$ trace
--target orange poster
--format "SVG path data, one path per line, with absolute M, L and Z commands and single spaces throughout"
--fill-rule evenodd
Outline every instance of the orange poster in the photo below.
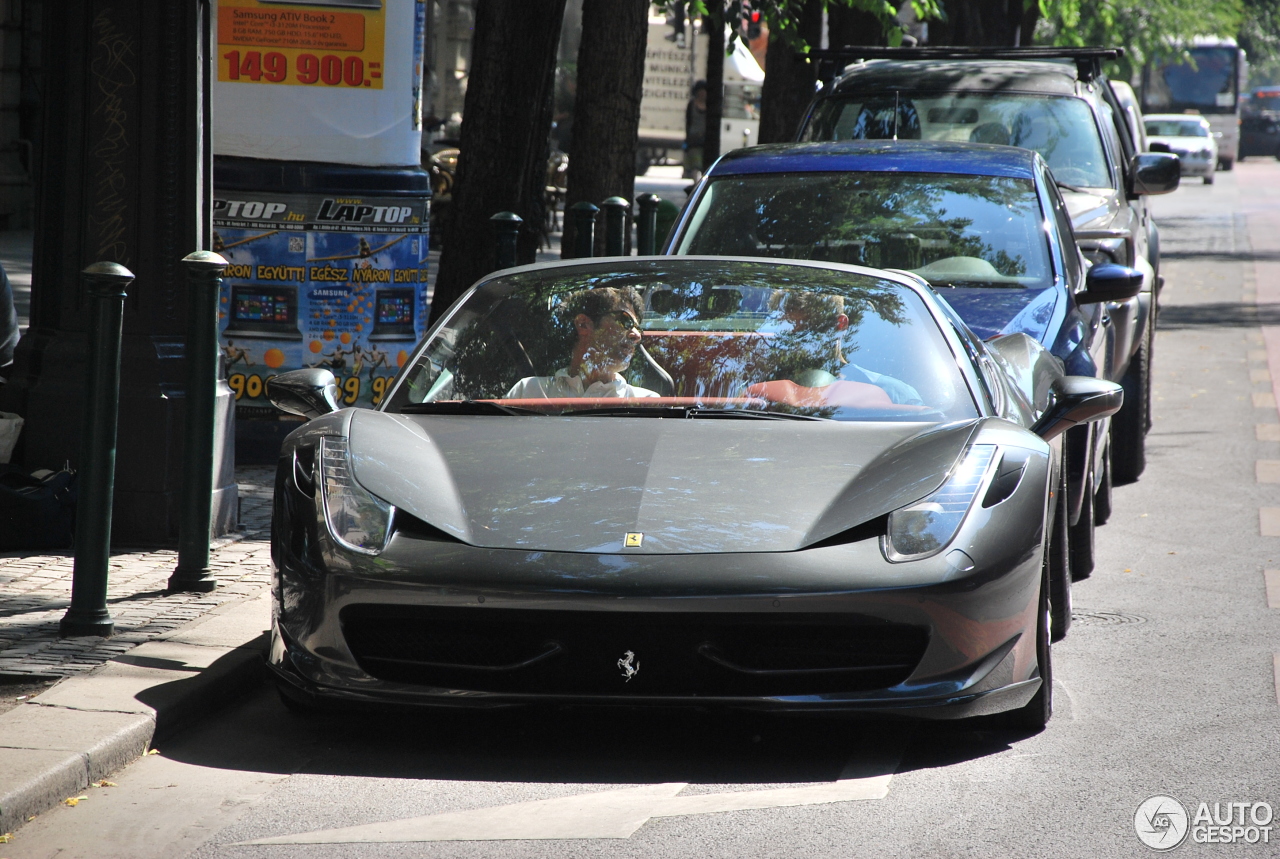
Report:
M 384 33 L 384 13 L 381 2 L 365 0 L 359 10 L 341 9 L 328 4 L 293 2 L 285 0 L 220 0 L 218 8 L 219 81 L 328 87 L 382 89 Z

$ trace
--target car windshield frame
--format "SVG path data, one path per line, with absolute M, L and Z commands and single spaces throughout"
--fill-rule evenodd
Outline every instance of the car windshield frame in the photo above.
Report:
M 1039 93 L 1023 91 L 991 91 L 959 88 L 944 90 L 915 89 L 909 86 L 890 89 L 880 85 L 874 92 L 860 93 L 851 86 L 817 100 L 806 120 L 799 139 L 808 143 L 852 139 L 884 139 L 873 137 L 838 137 L 835 130 L 848 102 L 864 106 L 874 103 L 888 105 L 890 119 L 904 115 L 903 105 L 912 104 L 919 135 L 914 137 L 899 136 L 892 139 L 994 143 L 1028 148 L 1039 153 L 1060 180 L 1076 187 L 1116 190 L 1122 187 L 1099 116 L 1092 100 L 1076 95 Z M 1082 168 L 1063 164 L 1061 160 L 1050 156 L 1058 150 L 1045 151 L 1012 139 L 1013 129 L 1001 123 L 1006 139 L 996 139 L 996 130 L 981 131 L 996 124 L 993 120 L 981 121 L 982 114 L 976 107 L 956 103 L 973 100 L 1040 102 L 1061 106 L 1068 111 L 1084 110 L 1085 114 L 1057 124 L 1071 132 L 1086 115 L 1094 133 L 1088 144 L 1096 150 L 1089 157 L 1094 162 L 1092 175 Z M 971 128 L 967 133 L 952 132 L 949 136 L 926 135 L 926 129 L 935 125 Z M 951 106 L 916 108 L 916 102 L 951 100 Z M 864 108 L 860 109 L 850 129 L 857 129 Z
M 386 413 L 467 415 L 648 416 L 643 410 L 659 410 L 662 417 L 820 418 L 846 422 L 937 422 L 972 419 L 986 413 L 967 362 L 927 292 L 912 280 L 873 270 L 792 261 L 661 256 L 627 265 L 592 263 L 541 265 L 509 270 L 480 282 L 465 294 L 413 350 L 378 408 Z M 551 376 L 551 363 L 567 363 L 566 341 L 544 333 L 551 325 L 591 319 L 575 313 L 582 293 L 617 288 L 637 286 L 644 306 L 638 334 L 644 348 L 636 348 L 625 368 L 614 368 L 621 387 L 602 393 L 581 364 L 573 380 L 563 367 Z M 519 372 L 477 366 L 475 356 L 506 348 L 523 353 Z M 645 361 L 663 367 L 670 389 L 644 389 Z M 797 324 L 794 312 L 809 313 L 814 325 Z M 562 389 L 566 380 L 578 383 L 572 391 Z
M 1154 118 L 1149 116 L 1144 118 L 1144 123 L 1148 137 L 1168 137 L 1209 138 L 1213 135 L 1207 125 L 1198 119 L 1176 119 Z M 1182 133 L 1190 130 L 1196 133 Z M 1170 129 L 1177 129 L 1172 134 Z

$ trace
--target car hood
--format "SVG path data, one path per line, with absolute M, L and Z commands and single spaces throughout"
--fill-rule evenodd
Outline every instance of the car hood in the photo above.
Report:
M 640 554 L 766 552 L 792 551 L 819 542 L 924 497 L 939 486 L 977 426 L 976 420 L 943 425 L 738 419 L 666 419 L 634 417 L 501 417 L 409 416 L 359 410 L 350 423 L 350 447 L 354 474 L 360 485 L 404 511 L 459 540 L 480 547 L 562 552 L 621 553 L 626 533 L 643 533 L 642 545 L 625 551 Z
M 1061 187 L 1061 192 L 1076 231 L 1087 229 L 1107 229 L 1112 227 L 1122 205 L 1128 205 L 1121 198 L 1120 193 L 1114 189 L 1088 189 L 1076 191 Z

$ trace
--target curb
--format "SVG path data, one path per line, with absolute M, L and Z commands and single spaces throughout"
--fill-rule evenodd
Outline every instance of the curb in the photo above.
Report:
M 226 703 L 259 682 L 268 639 L 269 595 L 265 589 L 259 596 L 223 606 L 204 617 L 139 646 L 83 676 L 69 678 L 24 704 L 0 715 L 0 833 L 15 831 L 30 817 L 47 810 L 142 756 L 156 739 L 170 736 L 193 720 Z

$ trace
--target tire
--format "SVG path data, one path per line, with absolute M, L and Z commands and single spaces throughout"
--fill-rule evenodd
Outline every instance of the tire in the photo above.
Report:
M 1086 579 L 1092 574 L 1095 563 L 1095 492 L 1090 488 L 1094 481 L 1091 466 L 1086 475 L 1079 519 L 1070 529 L 1069 548 L 1070 577 L 1073 582 Z
M 1095 525 L 1105 525 L 1112 513 L 1112 480 L 1111 445 L 1108 437 L 1102 460 L 1103 464 L 1103 473 L 1094 501 L 1094 519 Z
M 1234 164 L 1234 159 L 1222 160 L 1222 168 L 1224 172 L 1229 172 L 1233 170 Z
M 1214 175 L 1207 175 L 1203 177 L 1203 185 L 1214 185 Z
M 1111 424 L 1111 441 L 1112 481 L 1114 485 L 1124 485 L 1136 482 L 1145 468 L 1145 437 L 1149 424 L 1150 402 L 1150 354 L 1151 342 L 1149 334 L 1131 360 L 1129 367 L 1121 381 L 1124 392 L 1124 405 L 1113 417 Z
M 1048 541 L 1048 597 L 1051 607 L 1051 636 L 1053 641 L 1063 640 L 1070 628 L 1072 603 L 1071 596 L 1070 551 L 1066 483 L 1065 460 L 1057 491 L 1058 502 Z
M 1052 715 L 1052 693 L 1051 618 L 1054 608 L 1049 594 L 1050 582 L 1049 557 L 1044 563 L 1039 597 L 1036 647 L 1038 668 L 1042 684 L 1031 700 L 1021 708 L 1003 713 L 995 717 L 998 725 L 1005 728 L 1036 733 L 1044 730 Z

